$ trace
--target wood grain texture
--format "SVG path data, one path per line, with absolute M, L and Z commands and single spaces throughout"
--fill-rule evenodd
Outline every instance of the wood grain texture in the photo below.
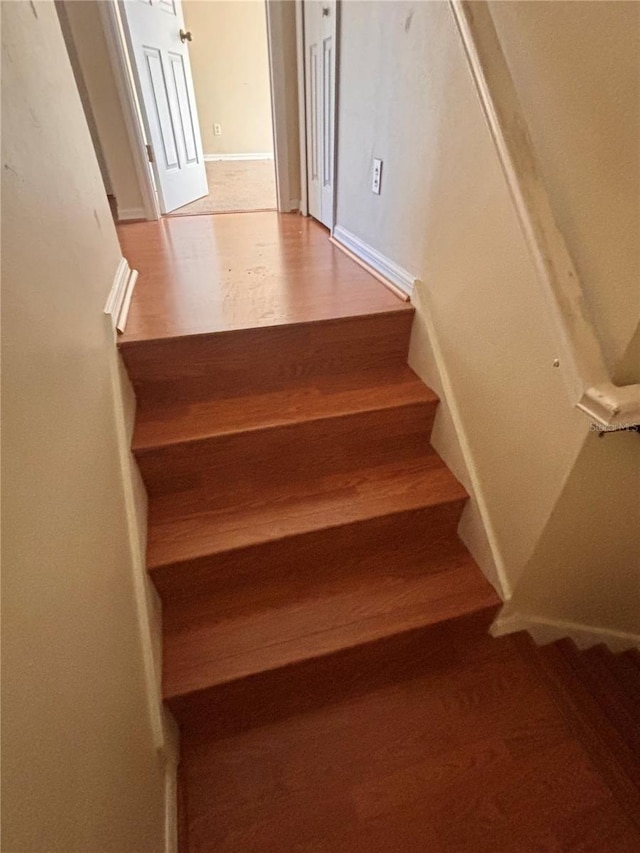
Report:
M 246 609 L 281 605 L 299 599 L 320 582 L 327 584 L 340 582 L 344 577 L 361 578 L 363 583 L 375 584 L 390 577 L 441 571 L 458 562 L 461 546 L 456 531 L 463 504 L 462 500 L 456 504 L 440 504 L 407 512 L 384 515 L 327 529 L 323 528 L 295 537 L 276 538 L 252 546 L 215 553 L 159 567 L 153 570 L 152 577 L 164 603 L 165 623 L 176 609 L 198 607 L 200 602 L 214 598 L 224 605 L 228 616 Z M 428 531 L 428 536 L 421 536 L 422 531 Z
M 160 501 L 170 502 L 173 511 L 179 504 L 181 513 L 201 512 L 205 509 L 236 505 L 256 501 L 257 495 L 282 500 L 284 495 L 305 494 L 322 479 L 390 463 L 422 459 L 428 454 L 430 434 L 436 407 L 430 403 L 420 402 L 392 408 L 358 411 L 333 417 L 314 419 L 302 418 L 297 422 L 270 428 L 235 432 L 222 435 L 181 441 L 135 454 L 150 497 L 159 507 Z
M 474 561 L 467 555 L 466 561 L 443 572 L 388 577 L 374 585 L 361 577 L 345 577 L 338 583 L 321 585 L 309 583 L 304 597 L 280 607 L 252 608 L 232 618 L 224 618 L 224 603 L 216 599 L 183 610 L 178 619 L 174 614 L 165 621 L 165 650 L 163 687 L 165 698 L 170 699 L 238 679 L 288 666 L 418 628 L 449 620 L 497 605 L 496 593 L 480 573 Z
M 601 707 L 603 712 L 621 735 L 632 754 L 640 772 L 640 717 L 634 704 L 628 697 L 606 661 L 600 655 L 580 654 L 571 640 L 563 640 L 557 644 L 569 662 L 577 676 L 584 684 Z
M 163 602 L 163 692 L 181 725 L 180 850 L 187 851 L 315 851 L 470 851 L 636 850 L 639 836 L 625 809 L 633 798 L 616 777 L 601 775 L 537 670 L 512 638 L 496 641 L 486 635 L 500 601 L 455 533 L 468 495 L 428 443 L 438 398 L 405 365 L 413 312 L 326 240 L 326 232 L 310 220 L 270 213 L 166 220 L 121 228 L 125 253 L 140 273 L 129 329 L 119 344 L 139 402 L 133 448 L 150 496 L 147 565 Z
M 638 848 L 640 833 L 618 803 L 538 673 L 510 636 L 496 641 L 485 636 L 487 615 L 482 619 L 466 619 L 408 633 L 383 647 L 344 653 L 331 670 L 320 660 L 276 677 L 274 691 L 260 677 L 220 688 L 215 704 L 192 702 L 182 716 L 183 773 L 189 793 L 187 822 L 190 853 L 312 850 L 329 853 L 360 851 L 415 853 L 501 853 L 590 851 L 594 853 L 630 853 Z
M 614 653 L 603 645 L 596 645 L 580 655 L 585 665 L 589 665 L 595 674 L 602 673 L 602 683 L 608 703 L 608 693 L 615 693 L 618 701 L 624 708 L 627 716 L 631 721 L 631 729 L 635 736 L 640 730 L 640 673 L 624 653 Z M 640 762 L 640 751 L 637 758 Z
M 288 385 L 282 389 L 224 397 L 216 396 L 203 400 L 177 400 L 173 402 L 140 401 L 136 415 L 136 422 L 132 445 L 134 452 L 139 453 L 178 443 L 291 425 L 307 421 L 321 421 L 366 412 L 377 412 L 421 404 L 434 408 L 439 399 L 405 364 L 386 371 L 372 370 L 314 377 L 302 385 Z M 404 412 L 398 411 L 400 421 Z
M 225 398 L 295 388 L 324 377 L 341 377 L 353 372 L 391 369 L 406 365 L 413 313 L 412 309 L 313 322 L 222 332 L 145 341 L 120 341 L 119 347 L 138 398 L 143 406 Z
M 158 221 L 119 226 L 118 233 L 123 252 L 131 267 L 140 271 L 123 341 L 172 337 L 320 320 L 379 312 L 411 310 L 375 279 L 328 242 L 326 230 L 311 219 L 294 214 L 258 212 L 212 216 L 164 218 Z
M 282 493 L 271 491 L 263 496 L 258 494 L 232 507 L 212 508 L 202 507 L 201 513 L 184 515 L 178 512 L 179 499 L 172 494 L 164 504 L 159 498 L 150 505 L 148 567 L 152 572 L 160 566 L 262 544 L 267 542 L 305 535 L 444 504 L 451 506 L 454 512 L 460 513 L 467 494 L 436 454 L 432 454 L 420 459 L 374 467 L 301 483 L 299 490 L 289 487 Z
M 514 639 L 548 686 L 566 720 L 570 723 L 593 762 L 625 812 L 640 831 L 640 765 L 624 738 L 608 716 L 583 680 L 578 676 L 574 665 L 579 653 L 573 644 L 563 641 L 538 648 L 528 636 L 518 635 Z

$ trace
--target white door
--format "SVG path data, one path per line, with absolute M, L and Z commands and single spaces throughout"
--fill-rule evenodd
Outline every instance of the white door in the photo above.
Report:
M 336 0 L 303 0 L 304 17 L 305 73 L 308 203 L 309 214 L 330 228 L 333 227 L 335 77 L 336 59 Z
M 180 0 L 124 0 L 120 5 L 126 37 L 132 61 L 132 68 L 147 137 L 152 147 L 152 164 L 162 213 L 167 213 L 207 194 L 208 190 L 188 52 L 188 41 L 185 37 L 182 9 Z

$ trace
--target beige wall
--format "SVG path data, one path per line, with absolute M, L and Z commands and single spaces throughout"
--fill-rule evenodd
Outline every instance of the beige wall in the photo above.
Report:
M 124 219 L 145 217 L 143 202 L 125 123 L 124 117 L 111 67 L 98 5 L 94 0 L 65 0 L 60 5 L 68 23 L 68 32 L 73 40 L 73 44 L 88 96 L 112 191 L 117 201 L 119 216 Z
M 615 370 L 640 315 L 640 39 L 640 3 L 593 0 L 543 3 L 502 0 L 489 4 L 521 100 L 555 214 L 581 278 L 592 314 L 597 324 L 610 369 Z
M 267 0 L 268 26 L 270 37 L 271 61 L 274 90 L 277 94 L 274 100 L 274 111 L 276 118 L 275 136 L 277 140 L 276 165 L 276 179 L 279 205 L 283 211 L 298 210 L 301 196 L 299 112 L 297 73 L 296 8 L 292 0 Z
M 542 536 L 552 535 L 551 519 L 562 495 L 571 495 L 571 502 L 562 506 L 562 536 L 569 536 L 571 516 L 580 517 L 593 505 L 593 492 L 571 489 L 567 485 L 579 457 L 581 470 L 600 470 L 591 449 L 588 420 L 571 408 L 559 372 L 552 367 L 557 341 L 478 100 L 448 3 L 343 3 L 342 7 L 338 132 L 337 222 L 422 280 L 414 296 L 417 312 L 409 363 L 446 398 L 433 431 L 436 445 L 474 495 L 460 529 L 490 578 L 501 577 L 507 595 L 524 580 L 528 589 L 538 588 L 537 606 L 544 608 L 546 581 L 535 556 Z M 598 328 L 612 357 L 625 351 L 638 320 L 637 284 L 629 273 L 635 261 L 626 236 L 635 214 L 630 191 L 620 196 L 607 183 L 608 170 L 617 156 L 627 164 L 629 181 L 637 173 L 638 137 L 623 134 L 625 152 L 612 149 L 603 165 L 601 139 L 608 113 L 592 115 L 588 137 L 598 139 L 596 151 L 584 143 L 574 146 L 579 129 L 556 123 L 551 152 L 564 145 L 575 160 L 567 177 L 573 189 L 583 174 L 592 206 L 616 220 L 606 226 L 611 240 L 619 230 L 622 240 L 606 250 L 608 259 L 620 251 L 615 285 L 599 276 L 590 276 L 591 300 L 608 306 L 598 317 Z M 625 562 L 612 567 L 607 579 L 596 569 L 601 553 L 592 552 L 593 566 L 586 566 L 576 550 L 565 566 L 564 593 L 548 611 L 576 622 L 598 618 L 612 628 L 622 623 L 609 590 L 636 569 Z M 606 584 L 609 605 L 601 611 L 570 591 L 579 588 L 585 570 L 595 579 L 588 593 L 595 600 Z M 543 128 L 556 117 L 546 109 L 557 97 L 543 89 L 528 105 Z M 613 37 L 598 14 L 582 28 L 590 33 L 590 44 L 602 39 L 601 59 Z M 599 223 L 584 216 L 575 240 L 600 243 Z M 384 159 L 381 196 L 370 193 L 372 157 Z M 560 46 L 571 36 L 573 2 L 565 7 Z M 615 505 L 620 509 L 635 497 L 627 480 L 622 481 Z M 634 530 L 620 517 L 621 549 L 628 551 Z M 634 84 L 625 71 L 618 82 L 633 103 Z M 616 33 L 628 25 L 626 12 L 610 25 Z M 592 57 L 573 51 L 573 63 L 588 66 Z M 549 55 L 560 49 L 547 30 L 545 48 Z M 632 47 L 628 39 L 618 39 L 617 48 L 623 52 Z M 548 59 L 542 52 L 530 61 L 542 67 Z M 628 71 L 635 57 L 625 55 L 620 64 Z M 605 179 L 591 177 L 595 164 L 605 172 Z M 580 255 L 582 266 L 589 265 L 588 251 Z M 570 62 L 562 74 L 578 73 Z M 552 91 L 557 83 L 552 77 L 546 85 Z
M 265 5 L 264 0 L 206 0 L 184 0 L 183 9 L 186 28 L 193 32 L 193 41 L 189 48 L 204 154 L 271 153 L 273 148 Z M 214 136 L 214 123 L 220 124 L 223 132 L 220 136 Z
M 577 614 L 580 623 L 601 628 L 608 628 L 640 636 L 640 442 L 636 434 L 609 435 L 601 438 L 593 432 L 585 442 L 512 599 L 510 611 L 562 620 Z
M 164 849 L 164 774 L 155 749 L 146 694 L 116 426 L 114 391 L 115 351 L 102 313 L 120 252 L 87 127 L 52 2 L 2 3 L 3 239 L 3 563 L 2 594 L 3 849 L 10 853 L 156 853 Z

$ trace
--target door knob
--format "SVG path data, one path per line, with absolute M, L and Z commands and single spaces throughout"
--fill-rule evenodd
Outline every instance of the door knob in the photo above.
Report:
M 182 29 L 181 28 L 179 34 L 181 42 L 184 43 L 185 41 L 192 42 L 193 38 L 192 39 L 192 34 L 190 31 L 186 31 L 186 32 Z
M 325 16 L 329 16 L 330 12 L 330 8 L 327 6 L 323 6 L 322 9 L 322 15 Z

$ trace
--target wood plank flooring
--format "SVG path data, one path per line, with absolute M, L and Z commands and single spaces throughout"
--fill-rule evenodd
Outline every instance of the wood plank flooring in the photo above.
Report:
M 465 626 L 451 624 L 405 636 L 404 645 L 337 668 L 339 686 L 334 690 L 318 675 L 279 681 L 277 693 L 255 682 L 248 696 L 224 695 L 215 717 L 201 707 L 186 716 L 183 728 L 183 784 L 187 797 L 186 816 L 189 853 L 288 853 L 293 850 L 320 853 L 564 853 L 631 853 L 640 847 L 640 834 L 529 659 L 513 636 L 495 640 L 467 621 Z M 312 697 L 305 696 L 304 684 L 313 683 Z
M 639 849 L 625 767 L 609 777 L 576 735 L 527 647 L 511 639 L 496 642 L 486 635 L 500 600 L 456 534 L 467 493 L 429 444 L 438 399 L 406 365 L 413 310 L 328 242 L 325 229 L 296 215 L 256 214 L 197 216 L 120 227 L 124 254 L 140 274 L 121 351 L 139 403 L 132 447 L 149 495 L 147 567 L 163 601 L 163 694 L 182 728 L 180 853 L 331 851 L 592 851 L 616 853 Z M 634 712 L 634 660 L 619 665 L 627 691 L 613 703 L 611 743 L 626 757 L 616 726 L 628 723 Z M 600 701 L 614 677 L 598 655 Z
M 312 321 L 391 311 L 412 311 L 363 270 L 328 242 L 328 231 L 312 220 L 296 215 L 265 211 L 214 216 L 178 217 L 120 226 L 118 232 L 124 256 L 140 273 L 123 340 L 144 340 Z

